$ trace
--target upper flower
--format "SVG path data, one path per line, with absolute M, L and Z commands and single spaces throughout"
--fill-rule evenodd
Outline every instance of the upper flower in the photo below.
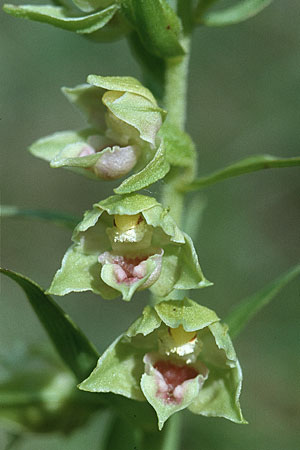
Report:
M 110 180 L 120 178 L 127 174 L 134 168 L 136 173 L 123 182 L 115 192 L 126 193 L 146 187 L 164 176 L 169 171 L 169 163 L 165 160 L 163 141 L 157 135 L 165 116 L 165 111 L 159 108 L 153 95 L 135 79 L 130 77 L 105 77 L 90 75 L 88 79 L 88 84 L 80 85 L 74 88 L 64 88 L 63 91 L 69 100 L 77 106 L 86 116 L 89 123 L 93 128 L 77 131 L 59 132 L 39 140 L 30 147 L 30 151 L 36 156 L 40 157 L 50 162 L 51 167 L 66 167 L 92 178 Z
M 78 224 L 74 231 L 73 238 L 74 243 L 64 257 L 61 268 L 55 276 L 49 291 L 51 294 L 63 295 L 69 292 L 90 290 L 108 299 L 116 297 L 121 293 L 124 300 L 130 300 L 135 291 L 150 287 L 154 294 L 161 297 L 165 297 L 175 289 L 192 289 L 206 286 L 210 284 L 203 276 L 194 247 L 189 236 L 179 230 L 169 213 L 153 198 L 137 194 L 132 194 L 127 196 L 113 196 L 94 205 L 93 210 L 86 212 L 83 221 Z
M 157 412 L 160 430 L 165 421 L 174 413 L 187 407 L 195 414 L 223 417 L 238 423 L 244 422 L 240 408 L 239 401 L 242 379 L 241 369 L 225 325 L 221 324 L 215 312 L 199 305 L 186 297 L 183 301 L 174 300 L 164 301 L 152 307 L 147 306 L 139 319 L 105 351 L 99 360 L 97 366 L 88 378 L 80 384 L 80 389 L 92 392 L 113 392 L 137 400 L 147 400 Z

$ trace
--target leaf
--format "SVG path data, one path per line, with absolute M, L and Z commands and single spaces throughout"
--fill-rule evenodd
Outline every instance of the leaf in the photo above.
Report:
M 113 5 L 101 11 L 89 15 L 77 16 L 73 16 L 67 9 L 62 7 L 45 5 L 37 6 L 29 5 L 15 6 L 11 4 L 6 4 L 3 8 L 5 12 L 14 16 L 47 23 L 63 29 L 76 32 L 82 34 L 89 34 L 102 28 L 111 20 L 118 8 L 118 5 Z
M 293 167 L 300 165 L 300 157 L 282 158 L 269 155 L 257 155 L 244 159 L 226 167 L 225 168 L 214 172 L 209 175 L 196 179 L 190 184 L 182 187 L 182 191 L 186 192 L 191 191 L 195 191 L 207 186 L 211 185 L 229 178 L 260 170 L 272 168 Z
M 70 229 L 74 229 L 74 228 L 81 219 L 70 214 L 54 211 L 43 209 L 30 209 L 9 205 L 1 205 L 1 217 L 16 218 L 25 218 L 43 220 L 50 222 L 52 222 L 57 225 L 66 227 Z
M 78 327 L 60 307 L 56 304 L 52 298 L 44 293 L 43 289 L 34 282 L 20 274 L 9 270 L 0 268 L 0 272 L 12 279 L 23 289 L 30 303 L 49 336 L 57 351 L 65 363 L 80 381 L 88 375 L 97 362 L 99 356 L 97 351 Z
M 228 325 L 231 337 L 237 336 L 252 318 L 276 296 L 279 291 L 295 278 L 300 275 L 300 264 L 292 268 L 284 274 L 255 294 L 243 300 L 223 321 Z
M 122 0 L 122 10 L 125 16 L 137 32 L 145 48 L 152 54 L 161 58 L 169 58 L 184 55 L 184 50 L 180 42 L 181 34 L 181 24 L 179 19 L 166 0 Z
M 205 12 L 196 17 L 196 21 L 201 24 L 208 26 L 225 26 L 234 24 L 242 22 L 247 20 L 256 15 L 266 7 L 271 4 L 272 0 L 243 0 L 234 5 L 227 8 L 215 11 L 209 11 Z
M 163 178 L 170 170 L 170 166 L 165 156 L 165 152 L 164 147 L 162 142 L 159 147 L 156 151 L 153 157 L 147 165 L 140 171 L 136 173 L 124 180 L 118 188 L 114 189 L 114 192 L 118 194 L 128 194 L 145 188 Z

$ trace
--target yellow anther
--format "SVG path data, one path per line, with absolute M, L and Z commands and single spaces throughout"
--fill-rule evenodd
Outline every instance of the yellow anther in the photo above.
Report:
M 114 218 L 115 222 L 115 226 L 122 232 L 128 231 L 129 230 L 135 228 L 140 221 L 141 217 L 141 214 L 137 214 L 133 215 L 115 215 Z
M 180 327 L 174 328 L 169 328 L 170 335 L 171 335 L 174 341 L 176 346 L 179 347 L 186 344 L 191 341 L 196 337 L 197 333 L 194 331 L 191 332 L 185 331 L 182 325 L 178 326 Z

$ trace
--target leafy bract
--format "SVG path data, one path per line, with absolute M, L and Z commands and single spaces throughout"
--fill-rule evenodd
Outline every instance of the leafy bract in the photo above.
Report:
M 256 15 L 273 2 L 271 0 L 242 0 L 233 5 L 223 9 L 217 10 L 212 11 L 204 9 L 204 14 L 202 8 L 199 8 L 199 13 L 196 17 L 196 21 L 201 24 L 208 26 L 223 26 L 230 25 L 242 22 L 247 20 Z
M 54 301 L 51 297 L 45 294 L 43 290 L 34 282 L 20 274 L 9 270 L 0 268 L 0 272 L 12 279 L 23 289 L 30 303 L 43 326 L 48 334 L 58 353 L 64 362 L 80 381 L 88 374 L 98 358 L 98 352 L 79 328 L 68 316 Z
M 182 187 L 182 190 L 186 192 L 191 191 L 195 191 L 224 180 L 233 177 L 260 170 L 275 168 L 292 167 L 300 166 L 300 157 L 285 158 L 268 155 L 257 155 L 242 160 L 228 166 L 223 169 L 216 171 L 209 175 L 198 178 L 191 183 Z
M 228 325 L 231 337 L 236 337 L 253 317 L 277 295 L 279 291 L 295 278 L 300 275 L 300 263 L 285 273 L 258 292 L 240 302 L 225 319 L 225 323 Z
M 9 205 L 0 205 L 0 216 L 3 218 L 13 218 L 32 219 L 36 219 L 46 221 L 61 226 L 66 227 L 73 230 L 79 221 L 79 218 L 70 214 L 61 212 L 44 209 L 32 209 Z
M 4 7 L 4 11 L 14 16 L 47 23 L 63 29 L 83 34 L 90 34 L 101 29 L 111 20 L 118 8 L 118 5 L 113 5 L 103 10 L 87 15 L 79 15 L 75 16 L 66 8 L 58 6 L 42 5 L 38 6 L 32 5 L 24 5 L 18 6 L 7 4 Z
M 140 39 L 147 51 L 161 58 L 169 58 L 184 55 L 184 50 L 181 44 L 182 28 L 179 18 L 170 6 L 166 0 L 123 0 L 121 4 L 123 13 L 138 34 Z

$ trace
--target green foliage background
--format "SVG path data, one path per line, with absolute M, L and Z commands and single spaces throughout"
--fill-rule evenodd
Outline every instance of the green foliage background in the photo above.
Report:
M 278 1 L 255 18 L 237 26 L 216 29 L 200 28 L 196 31 L 193 42 L 189 93 L 188 130 L 196 142 L 199 153 L 199 174 L 205 174 L 226 164 L 250 155 L 264 153 L 287 157 L 299 154 L 300 65 L 298 7 L 298 0 Z M 93 44 L 79 36 L 38 23 L 14 19 L 1 12 L 0 48 L 1 60 L 0 86 L 1 92 L 1 203 L 30 207 L 63 210 L 80 216 L 85 209 L 110 194 L 113 183 L 100 183 L 91 181 L 62 170 L 53 170 L 44 162 L 34 158 L 25 150 L 35 139 L 59 130 L 79 128 L 83 125 L 82 119 L 60 92 L 60 87 L 82 83 L 88 74 L 142 76 L 125 41 L 108 44 Z M 215 283 L 214 287 L 193 293 L 191 297 L 216 310 L 221 317 L 239 300 L 259 289 L 298 261 L 300 244 L 299 171 L 292 168 L 255 173 L 229 180 L 206 189 L 202 194 L 208 201 L 196 241 L 201 264 L 207 278 Z M 242 406 L 249 426 L 238 426 L 219 419 L 208 419 L 185 413 L 183 450 L 230 450 L 234 448 L 269 450 L 297 450 L 299 440 L 300 393 L 299 384 L 299 280 L 288 286 L 266 310 L 243 332 L 236 345 L 245 376 Z M 70 241 L 70 231 L 43 222 L 6 219 L 2 224 L 1 258 L 3 266 L 25 274 L 44 287 L 48 286 Z M 145 295 L 139 294 L 129 305 L 120 300 L 106 301 L 91 294 L 72 294 L 57 300 L 81 327 L 101 351 L 140 314 L 145 303 Z M 13 346 L 20 341 L 27 344 L 46 341 L 46 336 L 19 288 L 8 279 L 1 279 L 0 350 L 10 352 Z M 70 438 L 31 436 L 20 446 L 20 450 L 80 449 L 84 447 L 94 450 L 101 448 L 101 430 L 105 425 L 106 415 L 99 415 L 88 427 Z M 150 194 L 157 195 L 161 182 L 147 190 Z M 0 432 L 0 449 L 4 446 L 5 434 Z

